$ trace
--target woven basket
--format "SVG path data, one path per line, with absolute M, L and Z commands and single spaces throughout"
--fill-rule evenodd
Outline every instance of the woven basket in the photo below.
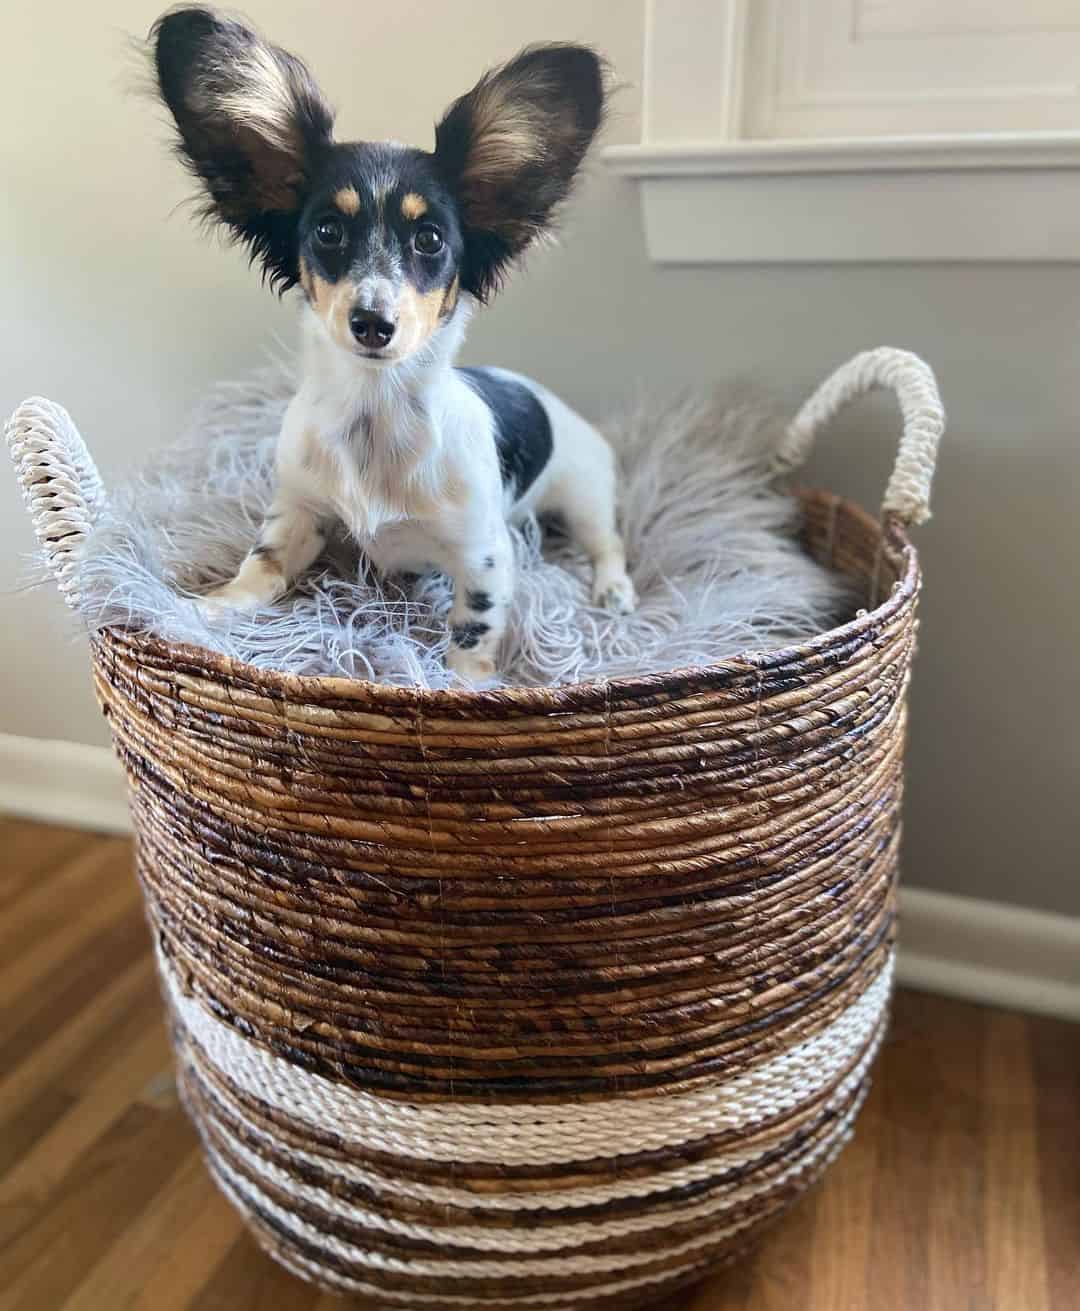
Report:
M 557 689 L 432 692 L 267 672 L 194 648 L 107 630 L 91 642 L 96 688 L 130 781 L 138 864 L 172 1023 L 179 1082 L 213 1174 L 269 1252 L 298 1274 L 390 1309 L 637 1307 L 733 1257 L 819 1176 L 849 1137 L 886 1024 L 892 967 L 906 690 L 915 636 L 919 568 L 902 526 L 923 519 L 943 415 L 931 372 L 912 355 L 885 349 L 856 357 L 824 385 L 792 423 L 777 468 L 797 466 L 817 430 L 847 398 L 881 384 L 896 390 L 905 423 L 898 464 L 885 498 L 883 526 L 855 505 L 823 492 L 803 492 L 806 549 L 858 581 L 870 609 L 803 646 L 746 655 L 708 667 Z M 17 410 L 7 432 L 40 541 L 67 600 L 78 604 L 78 550 L 105 496 L 89 455 L 64 411 L 35 400 Z

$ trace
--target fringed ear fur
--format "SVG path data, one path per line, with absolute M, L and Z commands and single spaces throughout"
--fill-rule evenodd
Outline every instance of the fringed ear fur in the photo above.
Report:
M 158 88 L 177 125 L 179 154 L 207 192 L 206 216 L 222 223 L 260 261 L 271 284 L 283 291 L 297 282 L 296 224 L 315 161 L 332 142 L 333 113 L 302 61 L 263 40 L 241 24 L 211 9 L 187 6 L 169 12 L 156 22 L 150 36 Z
M 477 85 L 452 105 L 436 128 L 435 160 L 461 206 L 466 233 L 465 287 L 483 301 L 499 286 L 511 262 L 549 228 L 559 204 L 566 199 L 585 154 L 601 122 L 604 105 L 604 68 L 598 56 L 586 47 L 567 44 L 530 46 L 506 64 L 486 74 Z

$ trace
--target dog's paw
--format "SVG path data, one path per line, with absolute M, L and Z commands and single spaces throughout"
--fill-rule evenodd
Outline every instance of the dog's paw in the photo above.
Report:
M 496 673 L 494 660 L 489 656 L 465 649 L 451 646 L 446 657 L 446 664 L 448 669 L 470 684 L 479 685 L 488 683 L 494 679 Z
M 593 589 L 593 604 L 617 615 L 627 615 L 635 610 L 637 602 L 635 590 L 629 577 L 624 571 L 617 574 L 600 575 L 595 579 Z
M 227 583 L 202 596 L 195 598 L 195 603 L 204 617 L 211 621 L 218 620 L 230 614 L 250 614 L 266 603 L 264 599 L 246 587 L 238 587 L 233 583 Z

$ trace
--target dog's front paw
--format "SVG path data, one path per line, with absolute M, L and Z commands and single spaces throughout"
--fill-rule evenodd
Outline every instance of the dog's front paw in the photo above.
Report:
M 205 618 L 212 621 L 220 619 L 228 614 L 250 614 L 266 603 L 263 597 L 246 587 L 238 587 L 235 582 L 231 582 L 195 599 L 195 603 Z
M 451 645 L 446 657 L 447 668 L 464 680 L 474 685 L 484 684 L 494 679 L 496 673 L 494 660 L 489 656 Z
M 634 611 L 638 600 L 631 580 L 624 570 L 616 574 L 599 574 L 594 581 L 593 592 L 593 604 L 618 615 L 627 615 Z

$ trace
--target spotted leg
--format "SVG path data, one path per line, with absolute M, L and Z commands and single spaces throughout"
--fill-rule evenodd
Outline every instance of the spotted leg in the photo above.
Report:
M 505 524 L 501 520 L 455 553 L 449 567 L 454 583 L 454 602 L 450 616 L 450 643 L 447 656 L 447 667 L 470 683 L 483 683 L 495 675 L 498 646 L 504 633 L 513 593 L 514 569 L 512 545 Z
M 317 558 L 326 541 L 325 530 L 317 515 L 306 505 L 279 493 L 265 518 L 256 543 L 243 562 L 234 579 L 199 599 L 199 606 L 211 618 L 229 610 L 249 612 L 271 604 L 285 593 L 293 580 Z

